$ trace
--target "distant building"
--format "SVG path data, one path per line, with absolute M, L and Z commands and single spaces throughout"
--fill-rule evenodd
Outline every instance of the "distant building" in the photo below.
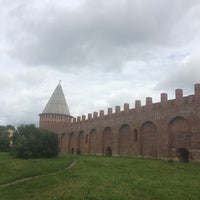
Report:
M 114 112 L 112 108 L 108 108 L 108 113 L 104 114 L 104 110 L 100 110 L 99 113 L 95 112 L 93 114 L 89 113 L 86 118 L 85 115 L 74 118 L 70 114 L 61 85 L 59 83 L 46 106 L 40 116 L 40 128 L 50 130 L 56 132 L 60 138 L 60 147 L 62 152 L 67 153 L 72 153 L 121 156 L 142 157 L 175 160 L 185 162 L 200 162 L 200 84 L 195 84 L 194 89 L 194 94 L 183 97 L 183 89 L 176 89 L 175 94 L 175 99 L 168 100 L 168 95 L 162 92 L 160 102 L 156 103 L 152 103 L 152 97 L 146 97 L 146 105 L 142 106 L 140 100 L 135 100 L 135 108 L 129 108 L 129 104 L 125 103 L 122 111 L 120 106 L 116 106 Z
M 8 130 L 7 131 L 8 137 L 11 137 L 9 138 L 13 137 L 13 135 L 15 131 L 10 129 Z

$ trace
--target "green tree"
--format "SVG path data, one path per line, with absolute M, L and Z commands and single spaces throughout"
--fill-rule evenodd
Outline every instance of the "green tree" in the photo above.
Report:
M 15 131 L 15 127 L 11 125 L 7 125 L 6 128 L 8 130 L 10 130 Z
M 2 133 L 6 131 L 6 126 L 0 126 L 0 133 Z
M 9 138 L 9 132 L 10 130 L 13 131 L 15 130 L 14 126 L 9 125 L 7 126 L 0 126 L 0 151 L 2 151 L 6 152 L 10 150 L 11 138 L 10 136 Z
M 48 158 L 57 156 L 59 151 L 59 142 L 58 135 L 52 132 L 45 130 L 41 130 L 35 127 L 35 125 L 31 124 L 29 125 L 22 125 L 18 127 L 13 137 L 13 147 L 12 154 L 16 157 L 27 159 L 30 158 L 37 158 L 42 157 L 42 158 L 46 157 Z
M 0 133 L 0 151 L 4 152 L 8 152 L 10 149 L 10 139 L 6 133 Z

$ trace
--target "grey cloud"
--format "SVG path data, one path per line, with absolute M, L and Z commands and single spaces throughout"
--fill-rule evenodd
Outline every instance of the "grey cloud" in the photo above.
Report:
M 158 0 L 117 0 L 84 0 L 73 0 L 69 2 L 81 2 L 81 5 L 68 7 L 65 0 L 60 1 L 54 0 L 36 0 L 31 2 L 26 0 L 12 1 L 0 1 L 0 68 L 1 72 L 0 77 L 0 104 L 5 106 L 1 109 L 0 124 L 12 123 L 16 124 L 28 122 L 38 122 L 38 115 L 44 107 L 59 80 L 63 79 L 62 84 L 71 112 L 74 116 L 113 107 L 117 104 L 122 106 L 126 102 L 134 106 L 134 100 L 139 99 L 145 102 L 145 96 L 152 96 L 154 101 L 159 101 L 159 92 L 169 92 L 178 87 L 190 90 L 194 82 L 199 82 L 199 48 L 195 52 L 193 47 L 199 47 L 199 13 L 200 5 L 199 1 L 177 0 L 162 1 Z
M 179 20 L 187 14 L 190 9 L 194 6 L 193 1 L 169 1 L 164 2 L 153 0 L 146 2 L 141 1 L 121 0 L 116 3 L 116 1 L 93 1 L 89 0 L 77 10 L 61 9 L 49 7 L 45 10 L 39 11 L 29 14 L 29 5 L 24 6 L 15 11 L 13 19 L 16 23 L 16 18 L 20 19 L 17 23 L 19 30 L 16 26 L 16 37 L 14 37 L 14 45 L 12 55 L 28 65 L 39 65 L 62 66 L 62 68 L 67 68 L 75 66 L 88 67 L 86 66 L 111 68 L 121 67 L 125 61 L 135 59 L 142 59 L 143 53 L 150 49 L 155 49 L 161 45 L 172 45 L 174 41 L 172 35 L 174 29 Z M 23 32 L 21 30 L 22 26 Z
M 200 59 L 198 54 L 199 50 L 196 51 L 198 52 L 196 52 L 191 55 L 184 61 L 184 60 L 175 66 L 174 67 L 163 79 L 156 85 L 155 90 L 165 89 L 167 91 L 172 89 L 173 88 L 183 88 L 187 91 L 185 92 L 191 92 L 193 89 L 193 84 L 198 83 L 200 82 L 200 75 L 199 77 L 200 72 L 199 63 L 200 63 Z

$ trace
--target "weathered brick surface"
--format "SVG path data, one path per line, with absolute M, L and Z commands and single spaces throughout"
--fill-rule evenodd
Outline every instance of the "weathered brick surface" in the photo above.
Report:
M 102 110 L 98 113 L 94 111 L 93 116 L 90 112 L 87 117 L 85 115 L 72 119 L 68 116 L 54 115 L 49 114 L 47 115 L 40 114 L 40 127 L 54 131 L 58 133 L 60 137 L 60 143 L 61 151 L 67 153 L 75 153 L 105 155 L 111 154 L 117 156 L 131 156 L 135 157 L 140 156 L 144 157 L 168 159 L 179 160 L 183 160 L 193 162 L 200 162 L 200 84 L 196 84 L 194 90 L 194 95 L 184 97 L 182 89 L 177 89 L 175 92 L 175 99 L 168 100 L 167 93 L 161 93 L 161 101 L 153 104 L 151 96 L 146 98 L 146 105 L 141 106 L 141 101 L 137 100 L 135 102 L 135 108 L 129 108 L 129 104 L 124 104 L 124 108 L 122 111 L 119 106 L 116 106 L 114 112 L 110 107 L 106 116 Z

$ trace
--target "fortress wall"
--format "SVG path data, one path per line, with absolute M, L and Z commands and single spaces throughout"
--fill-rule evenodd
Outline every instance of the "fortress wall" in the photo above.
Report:
M 128 103 L 124 104 L 123 109 L 119 106 L 115 106 L 115 108 L 108 108 L 106 115 L 103 110 L 102 110 L 73 118 L 66 116 L 47 114 L 40 114 L 40 128 L 51 130 L 59 134 L 61 151 L 67 153 L 77 153 L 102 155 L 129 156 L 137 157 L 138 156 L 156 158 L 172 159 L 176 160 L 180 158 L 180 154 L 185 152 L 181 150 L 187 149 L 189 156 L 189 161 L 194 162 L 200 162 L 200 84 L 196 84 L 194 87 L 194 95 L 184 96 L 182 89 L 175 89 L 175 98 L 168 100 L 168 93 L 161 93 L 160 98 L 160 102 L 154 103 L 152 97 L 147 97 L 145 105 L 141 105 L 141 100 L 135 100 L 135 108 L 130 108 Z
M 106 116 L 102 109 L 98 112 L 90 113 L 87 116 L 83 115 L 73 119 L 65 134 L 65 138 L 62 150 L 64 152 L 70 153 L 73 148 L 74 152 L 86 154 L 91 154 L 104 155 L 108 153 L 108 146 L 112 151 L 112 155 L 127 156 L 138 156 L 156 158 L 172 158 L 176 159 L 177 155 L 176 149 L 181 148 L 186 148 L 189 152 L 190 156 L 190 160 L 196 160 L 200 161 L 200 84 L 196 84 L 194 95 L 191 95 L 184 97 L 182 89 L 175 89 L 175 99 L 168 100 L 168 96 L 166 93 L 162 93 L 160 102 L 154 103 L 151 97 L 146 97 L 146 104 L 142 106 L 140 100 L 135 100 L 135 108 L 129 108 L 129 104 L 125 103 L 122 110 L 119 106 L 115 106 L 115 109 L 109 108 Z M 72 133 L 73 137 L 69 138 Z

